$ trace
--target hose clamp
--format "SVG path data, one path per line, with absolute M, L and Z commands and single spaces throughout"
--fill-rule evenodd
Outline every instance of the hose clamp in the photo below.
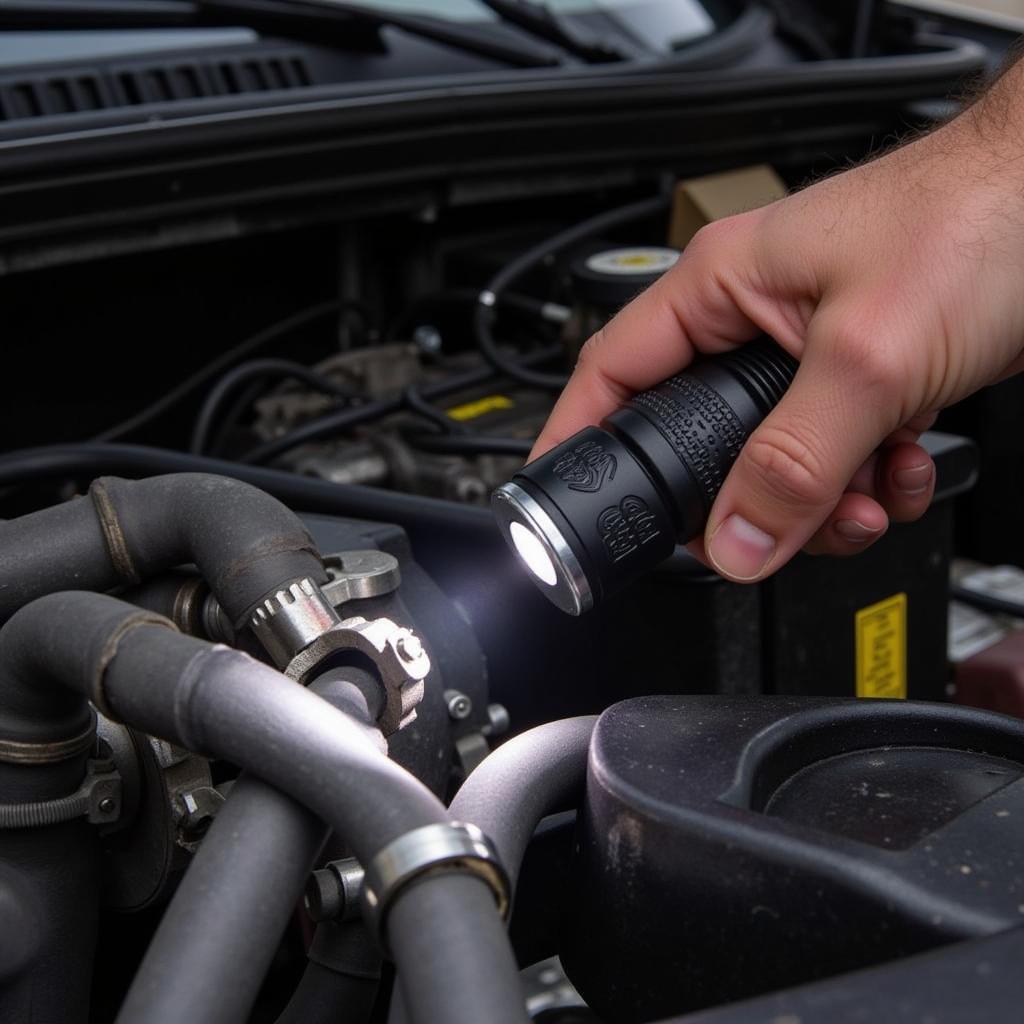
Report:
M 285 669 L 293 658 L 339 622 L 340 618 L 321 588 L 315 581 L 307 577 L 292 582 L 266 596 L 253 610 L 249 620 L 250 628 L 273 659 L 279 669 Z
M 77 735 L 58 741 L 20 741 L 8 739 L 0 739 L 0 762 L 15 764 L 49 764 L 71 759 L 91 749 L 95 742 L 96 725 L 94 714 L 87 728 Z
M 0 830 L 45 827 L 84 817 L 90 824 L 111 825 L 120 817 L 122 802 L 122 778 L 112 761 L 105 759 L 93 759 L 88 762 L 85 776 L 77 791 L 66 796 L 40 801 L 0 805 Z
M 341 619 L 335 608 L 352 600 L 383 596 L 397 589 L 400 579 L 399 561 L 387 552 L 364 550 L 325 556 L 324 563 L 330 580 L 322 586 L 306 577 L 268 595 L 255 607 L 248 621 L 251 629 L 283 673 L 306 686 L 340 652 L 355 651 L 371 660 L 383 685 L 384 706 L 377 724 L 385 737 L 412 723 L 424 694 L 424 681 L 430 670 L 430 660 L 417 634 L 385 617 L 369 620 L 359 616 Z
M 305 685 L 333 655 L 347 651 L 355 651 L 370 659 L 380 676 L 384 693 L 384 706 L 376 725 L 386 737 L 413 722 L 425 691 L 425 680 L 431 669 L 430 659 L 417 634 L 385 617 L 368 620 L 358 616 L 343 620 L 319 636 L 291 660 L 284 670 L 285 674 Z
M 364 919 L 383 949 L 387 949 L 386 933 L 387 915 L 397 896 L 411 883 L 427 875 L 442 872 L 469 873 L 481 879 L 491 891 L 500 914 L 506 919 L 510 909 L 510 885 L 508 876 L 492 842 L 477 826 L 468 823 L 451 822 L 427 825 L 404 834 L 385 846 L 371 861 L 366 870 L 362 893 Z

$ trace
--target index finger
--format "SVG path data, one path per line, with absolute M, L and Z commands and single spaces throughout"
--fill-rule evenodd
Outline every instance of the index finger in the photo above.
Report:
M 698 351 L 710 353 L 730 348 L 759 334 L 759 329 L 739 307 L 730 288 L 714 267 L 724 261 L 722 252 L 709 260 L 695 240 L 672 269 L 619 312 L 602 330 L 590 338 L 582 350 L 576 367 L 533 448 L 530 459 L 537 457 L 588 425 L 595 424 L 634 395 L 683 369 Z

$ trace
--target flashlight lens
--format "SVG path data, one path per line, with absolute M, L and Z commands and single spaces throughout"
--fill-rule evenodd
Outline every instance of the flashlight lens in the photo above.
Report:
M 553 587 L 557 581 L 557 575 L 553 561 L 538 538 L 520 523 L 514 522 L 509 525 L 510 536 L 520 557 L 533 574 L 544 583 Z

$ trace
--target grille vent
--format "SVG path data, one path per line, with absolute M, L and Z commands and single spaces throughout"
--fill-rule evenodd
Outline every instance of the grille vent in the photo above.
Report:
M 226 58 L 222 55 L 204 59 L 177 60 L 112 66 L 110 70 L 101 72 L 91 69 L 68 69 L 56 74 L 0 76 L 0 122 L 65 115 L 136 106 L 302 88 L 313 84 L 304 54 L 288 51 Z

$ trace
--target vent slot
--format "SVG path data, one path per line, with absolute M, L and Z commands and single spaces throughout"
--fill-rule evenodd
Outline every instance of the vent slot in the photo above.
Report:
M 79 76 L 76 81 L 77 89 L 75 93 L 78 98 L 78 110 L 97 110 L 107 105 L 104 99 L 103 91 L 99 79 L 95 76 Z
M 199 98 L 208 94 L 208 89 L 200 74 L 199 68 L 192 65 L 182 65 L 176 67 L 173 72 L 178 96 L 185 99 Z
M 303 55 L 286 51 L 246 56 L 243 60 L 226 60 L 221 56 L 204 61 L 138 63 L 116 66 L 107 74 L 72 70 L 65 74 L 27 77 L 0 76 L 0 122 L 65 115 L 110 109 L 302 88 L 313 84 L 310 70 Z
M 71 112 L 76 109 L 77 104 L 72 94 L 72 84 L 70 80 L 63 78 L 57 78 L 48 82 L 46 88 L 48 112 L 58 114 Z
M 118 76 L 118 81 L 127 104 L 132 105 L 139 105 L 144 102 L 137 75 L 130 73 L 123 73 Z
M 35 83 L 18 83 L 11 88 L 10 93 L 12 116 L 16 118 L 38 117 L 43 115 L 44 111 L 39 92 Z

